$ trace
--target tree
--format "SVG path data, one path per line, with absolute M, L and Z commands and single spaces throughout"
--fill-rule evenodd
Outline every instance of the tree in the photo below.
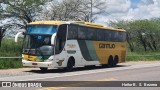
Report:
M 69 21 L 73 20 L 84 21 L 92 21 L 94 20 L 90 20 L 91 10 L 91 8 L 96 9 L 95 13 L 94 11 L 92 15 L 93 16 L 94 16 L 103 12 L 105 3 L 103 2 L 102 4 L 102 0 L 97 1 L 95 0 L 89 0 L 89 1 L 87 0 L 64 0 L 60 1 L 54 0 L 50 3 L 49 3 L 43 12 L 43 14 L 42 19 L 53 20 L 60 20 Z M 92 3 L 90 2 L 91 1 L 92 1 Z M 91 6 L 92 4 L 92 8 Z M 103 5 L 103 9 L 102 7 Z
M 4 18 L 10 18 L 12 21 L 13 19 L 13 21 L 12 25 L 16 25 L 20 27 L 25 28 L 27 23 L 34 21 L 38 18 L 37 17 L 41 11 L 42 7 L 41 5 L 43 5 L 49 0 L 6 0 L 4 4 L 7 6 L 5 8 L 1 8 L 1 17 Z M 19 21 L 15 23 L 14 21 Z
M 0 46 L 1 48 L 1 43 L 4 36 L 5 36 L 6 28 L 2 26 L 0 26 Z
M 137 38 L 139 42 L 140 40 L 141 45 L 143 46 L 145 51 L 147 51 L 147 48 L 153 51 L 156 51 L 157 50 L 158 40 L 157 36 L 160 36 L 156 33 L 159 31 L 159 25 L 156 23 L 150 20 L 137 20 L 133 22 L 132 25 L 131 29 L 133 30 L 133 28 L 135 28 L 137 32 L 138 38 Z
M 160 41 L 159 38 L 159 31 L 160 25 L 156 22 L 152 20 L 137 20 L 133 21 L 120 21 L 116 23 L 112 24 L 113 23 L 109 24 L 112 25 L 114 27 L 121 27 L 125 29 L 126 31 L 127 29 L 127 40 L 129 47 L 131 51 L 135 51 L 133 50 L 136 49 L 140 50 L 141 47 L 143 47 L 145 52 L 146 51 L 148 50 L 157 51 L 158 49 L 159 44 L 158 42 Z
M 97 15 L 106 13 L 105 8 L 106 10 L 106 2 L 103 0 L 84 0 L 83 2 L 85 8 L 86 6 L 86 12 L 84 13 L 84 17 L 86 21 L 88 21 L 93 22 L 97 17 Z

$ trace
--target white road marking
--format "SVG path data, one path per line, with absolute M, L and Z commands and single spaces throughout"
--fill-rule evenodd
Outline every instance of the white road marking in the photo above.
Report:
M 6 77 L 0 78 L 0 81 L 29 81 L 34 80 L 32 81 L 39 80 L 52 78 L 63 77 L 71 76 L 82 75 L 89 74 L 98 73 L 112 71 L 124 70 L 133 69 L 139 69 L 137 68 L 141 69 L 139 68 L 153 67 L 160 66 L 160 63 L 156 63 L 152 64 L 148 64 L 134 65 L 124 67 L 108 68 L 96 69 L 92 70 L 78 71 L 72 72 L 58 73 L 40 74 L 26 75 L 22 76 Z

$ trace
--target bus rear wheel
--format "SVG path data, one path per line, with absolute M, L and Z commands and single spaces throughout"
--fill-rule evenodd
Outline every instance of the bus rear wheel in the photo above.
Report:
M 108 65 L 106 65 L 110 68 L 113 67 L 114 61 L 113 62 L 113 57 L 111 55 L 108 60 Z
M 42 72 L 46 72 L 48 69 L 49 68 L 40 67 L 40 69 Z
M 115 67 L 118 63 L 119 59 L 117 55 L 114 57 L 114 61 L 113 66 Z
M 69 59 L 67 65 L 66 69 L 65 67 L 66 71 L 72 71 L 73 69 L 73 67 L 75 63 L 75 61 L 73 57 L 72 57 L 70 58 Z

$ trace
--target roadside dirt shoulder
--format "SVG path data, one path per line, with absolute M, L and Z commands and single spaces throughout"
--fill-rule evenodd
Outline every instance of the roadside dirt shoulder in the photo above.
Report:
M 19 68 L 17 69 L 0 69 L 0 78 L 6 77 L 17 76 L 21 76 L 26 75 L 37 74 L 32 72 L 34 70 L 41 70 L 38 68 Z M 129 61 L 131 62 L 127 62 L 118 64 L 119 65 L 136 65 L 147 64 L 151 64 L 156 63 L 154 64 L 159 63 L 160 63 L 160 61 Z
M 18 68 L 16 69 L 1 69 L 0 72 L 0 77 L 6 77 L 15 76 L 28 75 L 33 74 L 33 73 L 29 71 L 33 70 L 37 70 L 40 68 Z

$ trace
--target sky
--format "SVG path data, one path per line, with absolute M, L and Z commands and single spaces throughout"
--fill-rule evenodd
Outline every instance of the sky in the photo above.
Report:
M 106 7 L 105 9 L 107 13 L 108 14 L 98 15 L 96 22 L 95 20 L 96 23 L 100 23 L 105 25 L 110 21 L 128 20 L 147 19 L 153 18 L 160 17 L 160 0 L 104 0 L 106 3 Z
M 96 21 L 97 22 L 102 23 L 106 23 L 110 21 L 126 20 L 130 20 L 145 19 L 149 19 L 153 18 L 160 17 L 160 0 L 105 0 L 107 5 L 106 9 L 105 9 L 107 13 L 110 13 L 108 14 L 100 15 Z

